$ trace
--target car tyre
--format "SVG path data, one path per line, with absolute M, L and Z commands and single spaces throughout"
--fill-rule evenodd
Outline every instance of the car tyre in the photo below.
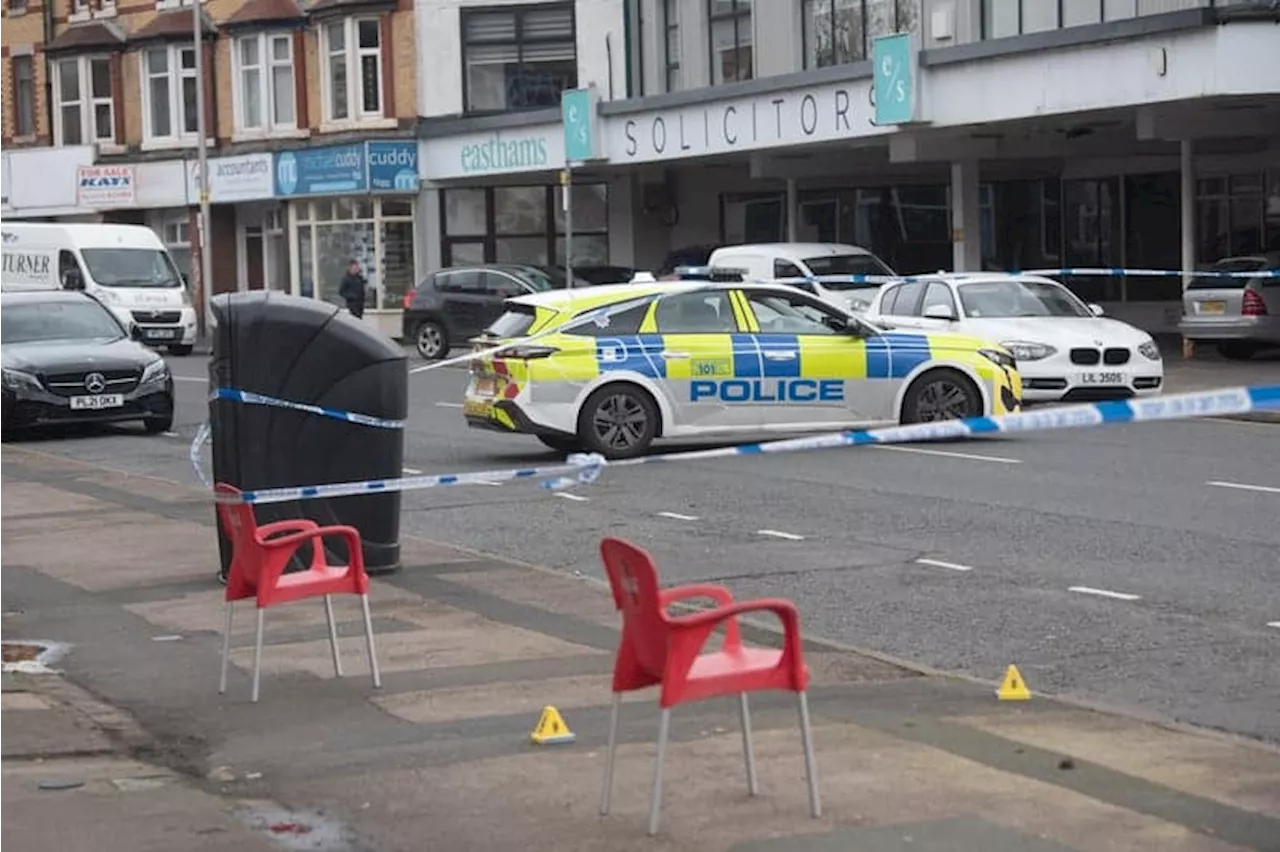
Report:
M 659 433 L 660 413 L 656 403 L 647 391 L 635 385 L 615 382 L 597 389 L 585 401 L 578 418 L 578 437 L 584 447 L 611 460 L 632 458 L 645 453 Z
M 957 370 L 943 368 L 928 371 L 915 379 L 909 387 L 903 399 L 900 422 L 904 424 L 922 423 L 982 416 L 984 412 L 984 405 L 978 388 L 970 378 Z
M 561 453 L 568 453 L 577 452 L 582 449 L 582 443 L 577 437 L 546 435 L 538 435 L 538 440 L 547 447 Z
M 1224 357 L 1230 360 L 1247 360 L 1251 358 L 1257 350 L 1252 344 L 1241 342 L 1230 342 L 1217 345 L 1218 351 Z
M 420 356 L 427 361 L 437 361 L 443 359 L 449 351 L 447 331 L 442 324 L 434 320 L 425 320 L 416 327 L 414 335 L 415 345 Z
M 173 413 L 166 416 L 154 417 L 149 417 L 144 419 L 144 428 L 147 434 L 157 434 L 170 431 L 173 424 Z
M 171 345 L 167 347 L 169 353 L 175 356 L 189 356 L 193 351 L 193 345 L 184 345 Z

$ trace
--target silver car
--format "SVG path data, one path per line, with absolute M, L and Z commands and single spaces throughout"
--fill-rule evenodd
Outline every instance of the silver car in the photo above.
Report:
M 1230 278 L 1210 276 L 1192 278 L 1183 294 L 1183 316 L 1178 329 L 1185 338 L 1200 343 L 1214 344 L 1225 357 L 1235 359 L 1249 359 L 1255 352 L 1272 347 L 1280 347 L 1280 277 L 1260 278 Z M 1227 258 L 1214 263 L 1212 272 L 1245 272 L 1280 270 L 1280 252 L 1269 252 L 1258 255 Z

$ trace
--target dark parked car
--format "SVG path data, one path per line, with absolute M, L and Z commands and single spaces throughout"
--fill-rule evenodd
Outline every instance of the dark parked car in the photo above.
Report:
M 603 266 L 576 266 L 574 270 L 576 277 L 584 280 L 593 285 L 602 285 L 628 283 L 634 279 L 637 269 L 630 267 L 601 265 Z
M 446 268 L 433 273 L 405 296 L 402 323 L 403 339 L 414 343 L 420 355 L 427 360 L 442 360 L 450 349 L 479 334 L 503 313 L 503 303 L 506 298 L 523 294 L 565 288 L 567 283 L 563 270 L 519 264 L 482 264 Z M 575 277 L 574 287 L 590 286 L 589 282 Z
M 111 311 L 85 292 L 50 290 L 44 291 L 5 292 L 0 298 L 0 353 L 3 365 L 3 430 L 6 437 L 19 430 L 37 426 L 91 422 L 141 421 L 149 434 L 170 430 L 174 413 L 174 382 L 164 358 L 133 339 L 142 335 L 139 326 L 124 327 Z

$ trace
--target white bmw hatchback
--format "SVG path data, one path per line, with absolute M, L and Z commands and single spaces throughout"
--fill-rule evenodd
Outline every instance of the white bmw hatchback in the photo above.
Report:
M 1163 362 L 1157 344 L 1149 334 L 1126 323 L 1101 316 L 1101 307 L 1086 304 L 1060 283 L 1041 276 L 1005 273 L 959 273 L 917 277 L 880 288 L 865 315 L 871 322 L 884 326 L 935 331 L 952 331 L 1000 343 L 1015 356 L 1023 381 L 1025 402 L 1111 400 L 1159 394 L 1164 380 Z

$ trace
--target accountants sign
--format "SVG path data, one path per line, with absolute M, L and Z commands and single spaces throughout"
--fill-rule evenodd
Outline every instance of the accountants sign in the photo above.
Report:
M 608 156 L 612 163 L 650 162 L 884 135 L 894 129 L 875 126 L 869 81 L 862 80 L 782 91 L 700 104 L 609 116 L 605 126 Z

